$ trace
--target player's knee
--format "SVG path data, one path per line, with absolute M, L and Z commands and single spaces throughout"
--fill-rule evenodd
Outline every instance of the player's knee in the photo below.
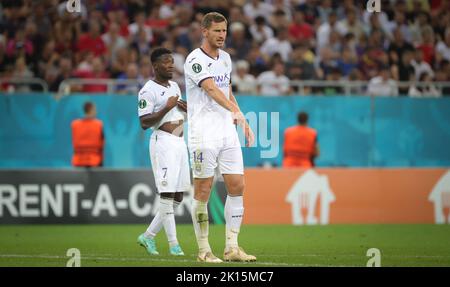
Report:
M 237 182 L 233 182 L 230 186 L 230 190 L 228 192 L 233 195 L 243 195 L 245 187 L 245 185 L 244 181 L 235 181 Z
M 207 201 L 209 199 L 210 191 L 211 190 L 206 187 L 202 187 L 204 188 L 198 188 L 195 192 L 195 198 L 203 201 Z

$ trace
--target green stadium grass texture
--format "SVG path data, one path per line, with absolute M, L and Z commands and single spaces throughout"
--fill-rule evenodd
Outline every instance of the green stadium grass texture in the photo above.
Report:
M 370 258 L 366 255 L 368 248 L 378 248 L 381 253 L 381 266 L 450 266 L 450 225 L 338 225 L 316 226 L 262 225 L 243 225 L 239 239 L 240 245 L 250 254 L 257 256 L 258 261 L 254 263 L 232 263 L 214 264 L 210 266 L 260 266 L 264 267 L 277 266 L 296 267 L 315 266 L 355 266 L 364 267 Z M 179 257 L 169 256 L 167 239 L 163 230 L 157 236 L 157 245 L 160 256 L 149 256 L 144 249 L 136 243 L 137 236 L 146 229 L 144 225 L 0 225 L 0 266 L 65 266 L 71 257 L 66 255 L 69 248 L 77 248 L 80 252 L 81 266 L 201 266 L 208 265 L 196 262 L 197 247 L 193 227 L 187 224 L 177 226 L 178 239 L 187 256 Z M 224 225 L 210 225 L 210 243 L 216 256 L 222 257 L 224 246 Z

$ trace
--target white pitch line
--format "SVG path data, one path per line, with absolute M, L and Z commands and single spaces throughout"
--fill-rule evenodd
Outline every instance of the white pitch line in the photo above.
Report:
M 82 255 L 80 259 L 90 261 L 94 260 L 103 261 L 115 261 L 154 262 L 161 262 L 182 263 L 196 263 L 194 256 L 190 256 L 194 259 L 170 259 L 150 257 L 146 258 L 124 257 L 110 257 L 103 255 L 104 256 L 95 255 L 97 256 L 89 255 Z M 351 265 L 333 265 L 313 264 L 291 263 L 277 262 L 258 261 L 254 262 L 243 263 L 235 262 L 224 262 L 224 264 L 240 264 L 252 266 L 259 265 L 273 266 L 310 267 L 351 267 Z M 69 259 L 69 257 L 57 255 L 39 254 L 0 254 L 0 258 L 26 258 L 31 259 L 35 258 L 46 259 Z M 450 256 L 442 255 L 426 255 L 420 256 L 408 255 L 404 256 L 400 255 L 384 255 L 383 258 L 433 258 L 450 258 Z M 303 254 L 303 256 L 325 257 L 330 255 L 314 254 Z M 277 256 L 281 257 L 285 255 L 275 254 L 264 254 L 264 256 Z M 349 255 L 336 255 L 348 257 Z M 350 256 L 356 256 L 355 254 Z
M 81 256 L 80 260 L 88 260 L 111 261 L 131 261 L 162 262 L 185 263 L 194 263 L 194 260 L 180 259 L 174 259 L 152 258 L 127 258 L 105 257 L 91 256 Z M 278 266 L 282 266 L 315 267 L 324 267 L 330 265 L 310 264 L 293 263 L 273 262 L 260 262 L 249 262 L 245 263 L 233 262 L 224 262 L 224 264 L 242 264 L 252 266 L 257 265 Z M 12 254 L 0 254 L 0 258 L 27 258 L 31 259 L 35 258 L 46 259 L 68 259 L 68 256 L 48 255 L 40 255 Z M 338 267 L 348 267 L 346 266 L 335 266 Z

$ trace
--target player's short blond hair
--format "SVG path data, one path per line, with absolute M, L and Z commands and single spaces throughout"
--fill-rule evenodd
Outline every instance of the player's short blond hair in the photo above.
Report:
M 217 12 L 211 12 L 204 15 L 204 16 L 201 23 L 201 27 L 207 29 L 211 27 L 212 23 L 213 22 L 218 23 L 225 22 L 227 25 L 227 21 L 225 17 L 221 14 Z

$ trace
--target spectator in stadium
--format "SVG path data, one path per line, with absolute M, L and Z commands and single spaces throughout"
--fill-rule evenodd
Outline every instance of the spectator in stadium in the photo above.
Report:
M 434 73 L 429 63 L 425 62 L 423 58 L 423 50 L 419 49 L 416 49 L 414 53 L 414 57 L 411 61 L 411 65 L 415 68 L 414 69 L 416 80 L 419 80 L 421 74 L 426 73 L 432 78 L 434 77 Z
M 103 153 L 105 140 L 102 121 L 96 118 L 96 108 L 93 102 L 86 102 L 83 106 L 84 118 L 74 120 L 71 124 L 73 149 L 72 164 L 75 167 L 99 167 L 103 166 Z
M 248 54 L 247 59 L 250 65 L 250 73 L 254 75 L 258 75 L 263 72 L 267 70 L 269 66 L 269 57 L 261 52 L 259 45 L 255 44 L 254 44 Z
M 400 31 L 404 39 L 407 43 L 412 43 L 412 36 L 411 31 L 409 26 L 406 22 L 405 14 L 399 11 L 395 12 L 394 20 L 390 22 L 389 23 L 388 25 L 390 34 L 394 35 L 394 31 L 397 29 Z
M 236 1 L 235 1 L 229 10 L 229 14 L 228 21 L 230 23 L 239 22 L 243 23 L 246 27 L 249 27 L 252 23 L 254 21 L 250 21 L 250 19 L 245 16 L 242 7 L 243 5 L 240 3 L 236 3 Z M 203 15 L 201 15 L 197 21 L 201 24 L 201 17 L 203 17 Z M 255 19 L 256 22 L 256 18 L 260 17 L 261 16 L 257 16 Z
M 422 43 L 418 45 L 417 49 L 422 50 L 424 59 L 428 64 L 432 65 L 434 61 L 435 55 L 435 35 L 432 27 L 430 26 L 426 26 L 421 29 L 422 41 Z
M 287 28 L 281 28 L 276 31 L 276 37 L 269 39 L 265 41 L 260 49 L 262 53 L 266 54 L 267 56 L 272 57 L 276 53 L 280 54 L 284 62 L 286 62 L 289 60 L 289 56 L 292 51 L 292 46 L 288 39 L 289 34 Z
M 450 61 L 450 26 L 448 26 L 445 33 L 445 38 L 441 41 L 438 42 L 436 46 L 436 52 L 440 57 L 438 58 L 446 59 L 444 60 Z
M 137 81 L 138 79 L 139 71 L 138 66 L 136 63 L 132 62 L 127 65 L 127 67 L 126 72 L 119 75 L 117 79 L 122 80 L 132 80 Z M 136 83 L 128 83 L 124 84 L 121 84 L 117 86 L 117 92 L 119 93 L 132 94 L 136 94 L 139 90 L 139 85 Z
M 314 54 L 307 48 L 306 44 L 301 44 L 291 53 L 291 59 L 286 65 L 287 74 L 290 79 L 294 78 L 300 80 L 312 80 L 317 78 L 317 74 L 314 65 Z M 292 75 L 296 73 L 296 76 Z
M 333 95 L 344 94 L 344 90 L 342 86 L 338 84 L 334 84 L 336 82 L 340 82 L 342 79 L 342 74 L 341 70 L 337 67 L 331 69 L 330 73 L 327 75 L 326 79 L 328 83 L 326 86 L 323 90 L 325 95 Z M 333 83 L 333 84 L 329 84 L 329 83 Z
M 337 66 L 344 77 L 348 77 L 348 76 L 353 70 L 357 68 L 357 58 L 355 54 L 353 54 L 350 48 L 344 48 L 340 56 L 337 61 Z
M 415 69 L 413 65 L 412 66 L 412 61 L 414 58 L 414 51 L 410 50 L 405 50 L 402 55 L 400 65 L 396 66 L 393 67 L 398 69 L 398 77 L 394 78 L 397 79 L 402 82 L 413 81 L 414 81 L 415 77 Z M 400 86 L 399 91 L 401 95 L 405 95 L 408 94 L 408 87 L 406 86 Z
M 145 83 L 146 82 L 153 77 L 153 70 L 151 65 L 151 61 L 149 56 L 144 56 L 140 58 L 139 65 L 139 72 L 138 79 L 141 83 Z
M 92 60 L 91 66 L 86 69 L 78 70 L 74 72 L 74 77 L 86 79 L 105 79 L 109 78 L 109 74 L 105 70 L 103 61 L 101 57 L 94 57 Z M 107 92 L 107 84 L 102 84 L 96 83 L 98 84 L 87 84 L 82 87 L 82 91 L 88 93 L 102 93 Z M 75 88 L 76 91 L 80 88 Z
M 322 48 L 327 46 L 329 42 L 329 37 L 332 30 L 336 29 L 337 17 L 336 13 L 333 11 L 328 14 L 328 21 L 323 22 L 319 27 L 317 30 L 316 35 L 317 46 L 316 47 L 316 51 L 320 51 Z
M 153 32 L 151 28 L 146 23 L 146 16 L 144 11 L 140 11 L 135 15 L 134 19 L 135 21 L 128 26 L 128 30 L 132 38 L 137 38 L 138 32 L 142 30 L 145 35 L 145 40 L 148 44 L 149 43 L 153 40 Z
M 244 60 L 240 60 L 236 62 L 236 70 L 232 76 L 232 87 L 234 93 L 245 94 L 257 94 L 257 87 L 256 80 L 254 76 L 248 73 L 249 71 L 249 63 Z
M 32 78 L 34 75 L 32 71 L 27 67 L 25 58 L 23 57 L 18 57 L 15 62 L 15 64 L 14 69 L 12 73 L 12 77 L 19 78 Z M 18 92 L 30 92 L 31 90 L 31 86 L 27 84 L 19 84 L 19 83 L 15 85 L 15 91 Z
M 114 22 L 113 22 L 109 25 L 109 29 L 108 32 L 103 34 L 101 37 L 107 48 L 108 57 L 110 61 L 114 61 L 116 60 L 117 50 L 125 48 L 129 45 L 128 44 L 125 38 L 120 35 L 120 27 L 118 23 Z
M 429 23 L 429 16 L 426 12 L 422 11 L 420 11 L 413 19 L 412 23 L 410 26 L 411 38 L 411 42 L 414 46 L 418 46 L 424 41 L 422 31 L 425 28 L 429 29 L 432 28 Z
M 58 65 L 58 72 L 56 77 L 49 87 L 50 91 L 54 92 L 58 91 L 60 85 L 62 81 L 67 79 L 71 77 L 72 73 L 72 62 L 70 57 L 66 56 L 61 56 L 63 57 L 59 58 Z
M 290 23 L 287 16 L 286 17 L 286 12 L 280 9 L 278 9 L 273 12 L 269 19 L 269 23 L 272 28 L 276 30 L 283 29 L 287 28 L 288 27 Z
M 332 5 L 332 1 L 330 0 L 322 0 L 317 2 L 320 22 L 323 23 L 327 22 L 329 20 L 329 16 L 331 13 L 335 13 L 333 8 Z
M 311 168 L 315 166 L 315 159 L 319 156 L 320 152 L 318 143 L 317 132 L 316 130 L 308 126 L 308 121 L 309 115 L 305 112 L 300 112 L 297 117 L 298 125 L 287 128 L 284 133 L 283 156 L 283 167 L 289 168 L 296 167 Z
M 231 55 L 232 59 L 241 60 L 245 59 L 251 47 L 251 43 L 246 36 L 245 26 L 240 22 L 236 22 L 231 24 L 229 28 L 230 32 L 230 37 L 227 37 L 226 44 L 226 51 Z
M 249 30 L 251 35 L 253 39 L 257 44 L 261 44 L 265 42 L 267 40 L 275 36 L 272 28 L 268 25 L 267 25 L 264 17 L 262 16 L 257 16 L 255 19 L 254 23 L 251 24 Z
M 289 33 L 290 41 L 295 45 L 302 43 L 308 44 L 308 46 L 313 44 L 314 36 L 314 32 L 313 27 L 304 20 L 304 13 L 297 9 L 294 13 L 294 21 L 290 25 L 288 29 Z
M 131 45 L 131 49 L 133 49 L 138 52 L 139 56 L 149 55 L 151 50 L 150 43 L 147 38 L 147 35 L 144 29 L 139 29 L 137 33 L 132 39 Z
M 336 25 L 336 31 L 342 36 L 344 36 L 350 33 L 354 35 L 358 40 L 364 32 L 363 28 L 363 24 L 357 17 L 356 11 L 355 8 L 352 8 L 347 10 L 345 16 L 343 19 L 338 21 Z
M 79 52 L 87 51 L 92 52 L 96 56 L 102 56 L 106 54 L 107 48 L 101 37 L 101 30 L 100 23 L 94 20 L 90 20 L 89 25 L 89 32 L 84 34 L 80 36 L 76 45 Z
M 30 60 L 35 51 L 33 42 L 26 38 L 24 29 L 20 28 L 16 32 L 13 38 L 8 41 L 6 47 L 6 56 L 11 59 L 12 63 L 16 59 L 20 57 L 25 57 Z
M 333 51 L 330 47 L 326 46 L 328 47 L 323 47 L 320 52 L 319 71 L 318 75 L 320 79 L 321 79 L 325 80 L 329 74 L 330 74 L 332 69 L 336 68 L 338 65 L 338 60 L 340 57 L 340 53 L 338 52 Z
M 316 27 L 320 24 L 319 12 L 317 6 L 317 0 L 305 0 L 305 1 L 297 6 L 297 9 L 303 12 L 305 16 L 305 21 L 311 25 L 311 26 Z
M 405 41 L 402 32 L 399 28 L 395 28 L 393 32 L 394 39 L 391 43 L 388 49 L 389 52 L 390 62 L 391 65 L 397 65 L 397 66 L 401 65 L 402 57 L 404 52 L 407 51 L 412 51 L 415 49 L 412 45 Z
M 408 92 L 408 95 L 412 97 L 440 97 L 441 95 L 432 82 L 433 80 L 429 73 L 425 72 L 422 72 L 419 77 L 419 85 L 411 85 Z
M 199 23 L 198 22 L 194 22 L 190 24 L 190 28 L 187 30 L 181 33 L 176 39 L 176 44 L 179 45 L 183 46 L 187 51 L 191 51 L 196 48 L 200 46 L 202 38 L 201 28 Z
M 396 81 L 391 78 L 391 72 L 389 66 L 382 66 L 379 72 L 379 75 L 371 79 L 368 85 L 368 89 L 367 93 L 371 96 L 398 96 L 398 87 Z
M 274 7 L 268 3 L 265 2 L 261 0 L 250 0 L 244 5 L 243 9 L 245 16 L 253 20 L 258 16 L 260 16 L 264 17 L 266 21 L 269 21 L 269 19 L 272 13 L 273 13 Z
M 258 87 L 258 93 L 263 95 L 272 96 L 281 96 L 286 95 L 290 93 L 290 82 L 288 78 L 284 75 L 285 69 L 283 64 L 279 62 L 274 62 L 272 70 L 264 72 L 259 75 L 257 79 Z

